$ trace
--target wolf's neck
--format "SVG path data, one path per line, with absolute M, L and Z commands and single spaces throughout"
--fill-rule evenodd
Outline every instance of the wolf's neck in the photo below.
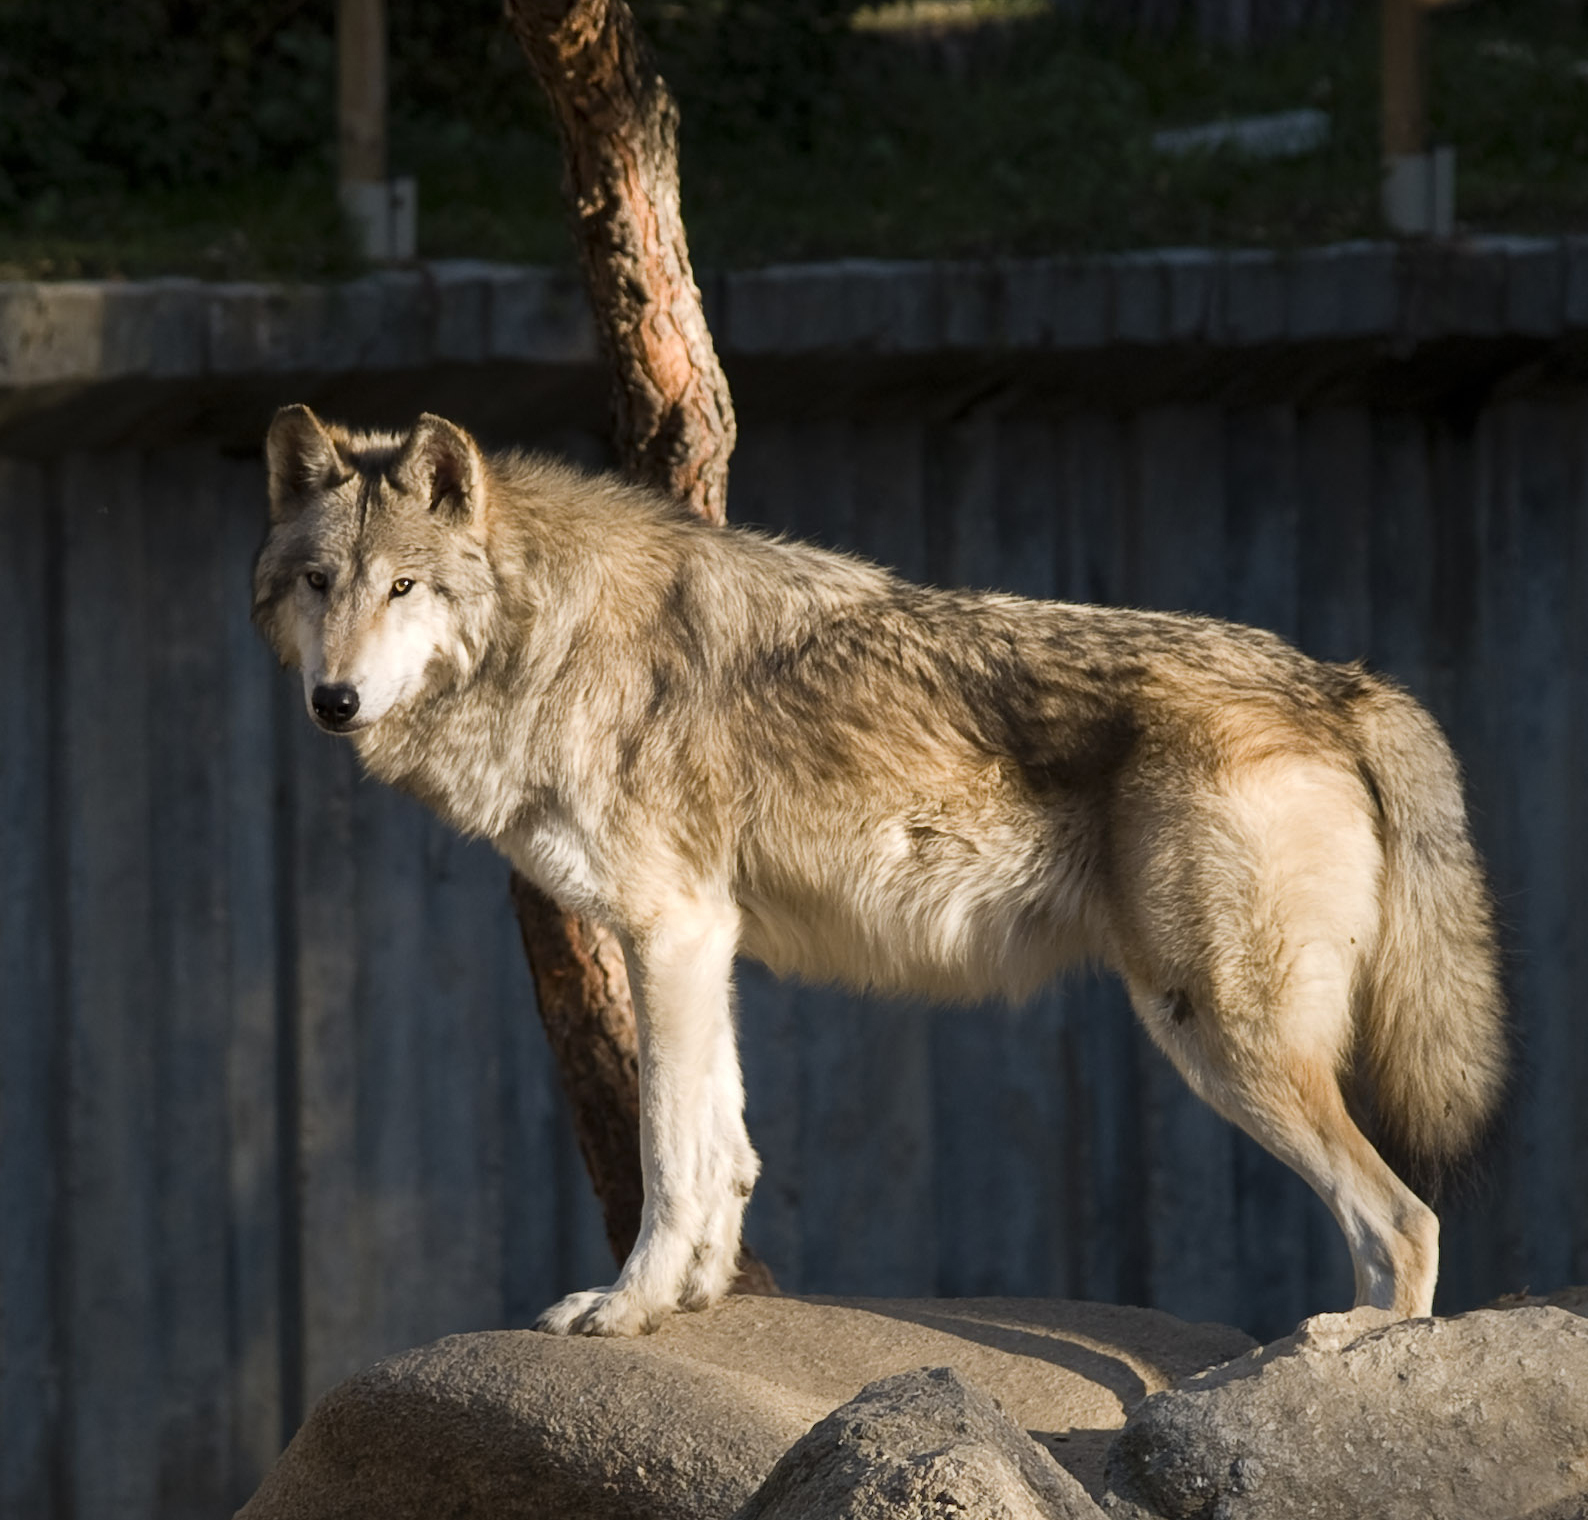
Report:
M 468 836 L 494 838 L 517 821 L 535 787 L 530 739 L 534 715 L 521 704 L 504 714 L 498 693 L 490 684 L 476 680 L 463 687 L 432 695 L 408 711 L 397 712 L 358 738 L 358 750 L 365 768 L 376 778 L 416 797 L 453 827 Z

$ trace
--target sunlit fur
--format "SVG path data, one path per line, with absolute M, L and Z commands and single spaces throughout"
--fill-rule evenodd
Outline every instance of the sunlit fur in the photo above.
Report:
M 611 925 L 624 945 L 639 1012 L 645 1205 L 640 1238 L 615 1284 L 566 1299 L 542 1317 L 547 1330 L 627 1335 L 722 1296 L 733 1273 L 743 1210 L 758 1167 L 746 1133 L 731 1004 L 731 960 L 743 952 L 786 974 L 958 1000 L 1027 995 L 1069 965 L 1092 959 L 1120 972 L 1146 1028 L 1200 1096 L 1301 1174 L 1335 1212 L 1355 1261 L 1358 1300 L 1406 1315 L 1429 1313 L 1437 1268 L 1437 1219 L 1365 1138 L 1359 1119 L 1414 1181 L 1470 1147 L 1494 1109 L 1505 1053 L 1489 901 L 1468 835 L 1456 765 L 1438 729 L 1408 695 L 1357 667 L 1318 664 L 1266 633 L 1200 618 L 918 588 L 863 560 L 696 520 L 656 495 L 538 457 L 481 454 L 463 431 L 430 417 L 402 436 L 348 434 L 291 407 L 269 435 L 272 526 L 257 566 L 254 617 L 281 657 L 316 682 L 356 685 L 361 707 L 351 738 L 370 773 L 421 798 L 461 831 L 485 838 L 558 901 Z

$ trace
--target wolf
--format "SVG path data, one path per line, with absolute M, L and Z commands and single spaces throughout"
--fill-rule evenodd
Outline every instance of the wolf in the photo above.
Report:
M 366 769 L 493 847 L 559 903 L 610 926 L 624 948 L 638 1016 L 644 1204 L 638 1241 L 613 1284 L 569 1295 L 538 1321 L 549 1332 L 631 1336 L 727 1292 L 758 1162 L 747 1133 L 732 1000 L 733 959 L 742 952 L 782 974 L 947 1000 L 1022 999 L 1066 968 L 1092 961 L 1117 971 L 1147 1032 L 1201 1098 L 1303 1177 L 1328 1206 L 1350 1245 L 1357 1302 L 1412 1317 L 1432 1312 L 1439 1222 L 1419 1193 L 1485 1132 L 1505 1082 L 1506 1040 L 1491 901 L 1468 828 L 1458 766 L 1436 723 L 1406 692 L 1357 665 L 1317 663 L 1272 634 L 1203 617 L 918 587 L 865 560 L 744 529 L 710 527 L 658 493 L 518 451 L 487 454 L 456 424 L 425 414 L 405 433 L 351 432 L 293 405 L 275 415 L 266 443 L 271 525 L 256 564 L 252 616 L 282 662 L 299 670 L 308 713 L 323 730 L 349 738 Z

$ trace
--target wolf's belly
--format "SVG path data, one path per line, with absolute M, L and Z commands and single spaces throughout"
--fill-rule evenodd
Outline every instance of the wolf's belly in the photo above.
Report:
M 778 974 L 853 987 L 955 1000 L 1028 996 L 1059 971 L 1099 951 L 1099 903 L 1086 878 L 1084 853 L 1053 848 L 1054 840 L 1022 831 L 987 831 L 968 838 L 896 822 L 838 844 L 791 850 L 750 874 L 736 895 L 741 914 L 741 950 Z

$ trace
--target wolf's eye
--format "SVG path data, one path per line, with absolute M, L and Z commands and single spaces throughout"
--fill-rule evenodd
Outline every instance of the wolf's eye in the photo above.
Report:
M 305 580 L 310 587 L 317 591 L 323 591 L 328 583 L 326 574 L 319 570 L 307 570 L 305 574 Z
M 390 594 L 392 598 L 404 596 L 413 588 L 414 580 L 407 578 L 399 578 L 393 583 Z

